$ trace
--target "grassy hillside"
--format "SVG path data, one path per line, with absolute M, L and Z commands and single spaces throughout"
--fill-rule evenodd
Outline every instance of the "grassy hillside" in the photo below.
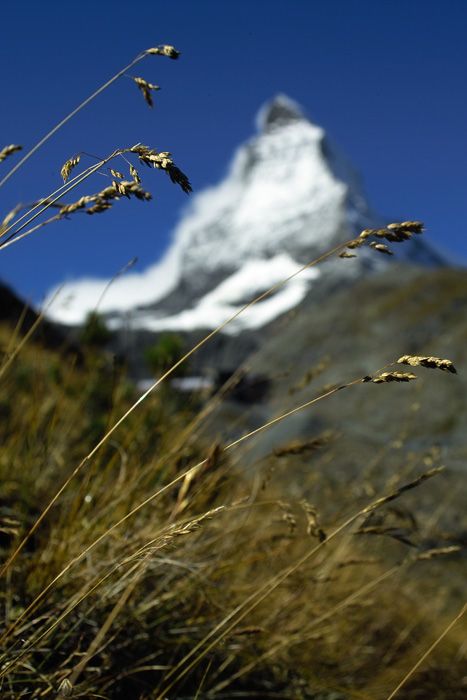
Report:
M 5 351 L 0 397 L 1 414 L 2 560 L 7 560 L 34 529 L 3 576 L 3 691 L 6 697 L 36 697 L 53 692 L 68 678 L 76 695 L 112 697 L 233 697 L 244 694 L 265 697 L 386 698 L 462 608 L 465 570 L 465 540 L 461 525 L 464 516 L 455 479 L 450 472 L 435 473 L 444 461 L 427 434 L 422 450 L 407 450 L 403 443 L 382 445 L 371 461 L 366 456 L 349 479 L 342 461 L 342 437 L 320 430 L 319 411 L 314 410 L 307 440 L 286 444 L 272 431 L 273 449 L 254 463 L 246 455 L 261 433 L 233 447 L 203 439 L 222 401 L 222 391 L 210 399 L 181 397 L 168 385 L 149 395 L 90 459 L 86 456 L 139 396 L 121 367 L 94 346 L 82 346 L 78 360 L 29 340 L 7 365 L 22 336 L 6 323 L 1 329 L 1 344 Z M 462 697 L 465 668 L 464 629 L 459 621 L 399 693 L 399 697 Z M 372 391 L 367 401 L 385 402 L 384 391 L 410 387 L 364 385 L 347 388 L 356 402 L 362 391 Z M 459 524 L 455 531 L 445 531 L 446 514 Z M 300 405 L 288 395 L 289 405 Z

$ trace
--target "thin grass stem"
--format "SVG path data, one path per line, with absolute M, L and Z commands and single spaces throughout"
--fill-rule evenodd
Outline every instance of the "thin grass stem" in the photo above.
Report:
M 120 71 L 91 95 L 61 121 L 28 152 L 10 171 L 0 182 L 0 188 L 27 160 L 63 126 L 82 109 L 107 88 L 119 78 L 128 70 L 147 55 L 147 52 L 143 52 L 134 59 L 130 64 Z

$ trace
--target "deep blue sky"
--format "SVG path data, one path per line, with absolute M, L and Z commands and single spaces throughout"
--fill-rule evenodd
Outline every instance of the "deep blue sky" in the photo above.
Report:
M 370 204 L 390 220 L 415 218 L 426 222 L 427 236 L 460 263 L 467 262 L 466 220 L 467 4 L 464 0 L 293 0 L 179 1 L 153 0 L 98 2 L 17 1 L 2 4 L 0 147 L 16 142 L 28 149 L 69 112 L 143 50 L 163 43 L 172 44 L 183 53 L 179 62 L 150 56 L 130 71 L 163 88 L 153 94 L 155 106 L 151 112 L 132 80 L 120 79 L 54 136 L 1 190 L 1 218 L 19 201 L 28 202 L 49 194 L 60 184 L 60 170 L 65 160 L 80 150 L 104 157 L 116 148 L 141 143 L 173 152 L 175 163 L 190 176 L 195 192 L 223 177 L 235 147 L 255 133 L 254 116 L 263 102 L 283 91 L 303 105 L 310 119 L 324 127 L 361 172 Z M 151 203 L 120 201 L 112 211 L 94 217 L 82 216 L 47 227 L 0 253 L 0 277 L 23 295 L 38 299 L 56 283 L 85 276 L 111 276 L 137 255 L 141 270 L 159 258 L 188 197 L 161 172 L 140 168 L 144 185 L 155 196 Z M 96 192 L 107 185 L 105 177 L 97 175 L 86 185 L 86 193 Z M 1 176 L 19 159 L 15 155 L 0 166 Z

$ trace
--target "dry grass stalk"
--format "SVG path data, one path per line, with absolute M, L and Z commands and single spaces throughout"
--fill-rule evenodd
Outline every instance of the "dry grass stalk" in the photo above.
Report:
M 443 471 L 446 467 L 442 466 L 426 471 L 412 481 L 399 488 L 388 495 L 381 498 L 371 504 L 362 511 L 362 515 L 373 511 L 380 507 L 384 504 L 392 501 L 398 498 L 404 493 L 415 488 L 425 481 Z
M 411 373 L 393 372 L 385 372 L 371 380 L 374 384 L 393 382 L 408 382 L 414 380 L 418 378 L 417 376 Z
M 381 558 L 373 557 L 350 557 L 346 559 L 338 562 L 337 565 L 338 568 L 343 568 L 349 566 L 358 566 L 363 564 L 366 565 L 368 564 L 373 565 L 379 564 L 383 561 Z
M 413 665 L 410 671 L 406 674 L 402 680 L 394 690 L 387 698 L 387 700 L 391 700 L 399 691 L 420 666 L 452 628 L 463 616 L 467 611 L 467 604 L 466 602 L 459 613 L 444 630 L 426 651 L 417 662 L 417 663 Z
M 457 371 L 450 360 L 429 356 L 415 356 L 405 355 L 397 360 L 397 363 L 410 365 L 411 366 L 421 366 L 427 368 L 437 368 L 449 373 L 457 374 Z
M 195 487 L 200 481 L 203 476 L 208 472 L 213 471 L 221 465 L 223 450 L 222 446 L 218 442 L 212 446 L 206 459 L 201 463 L 188 471 L 185 476 L 180 487 L 174 507 L 168 522 L 173 522 L 189 505 Z
M 312 453 L 328 445 L 332 438 L 332 433 L 328 433 L 316 438 L 306 441 L 298 442 L 300 441 L 293 442 L 283 447 L 274 450 L 273 454 L 277 457 L 282 457 L 288 455 L 300 455 Z
M 175 524 L 170 528 L 167 537 L 167 544 L 173 538 L 187 535 L 199 529 L 204 521 L 211 519 L 213 516 L 226 509 L 226 506 L 221 505 L 208 511 L 197 517 L 190 520 L 183 525 Z
M 232 636 L 253 635 L 259 634 L 265 632 L 266 630 L 265 628 L 261 627 L 257 627 L 249 626 L 251 627 L 246 627 L 237 629 L 232 632 Z
M 377 526 L 368 526 L 366 527 L 362 527 L 355 531 L 355 535 L 378 535 L 390 537 L 412 547 L 417 547 L 417 545 L 408 538 L 408 530 L 404 528 Z
M 325 370 L 329 363 L 329 357 L 324 357 L 318 364 L 307 371 L 299 383 L 291 386 L 288 392 L 290 396 L 291 395 L 306 388 L 313 379 L 320 374 Z
M 7 214 L 3 220 L 0 225 L 0 238 L 6 232 L 9 227 L 11 223 L 21 209 L 22 207 L 20 204 L 15 207 Z
M 21 145 L 17 145 L 11 144 L 11 145 L 4 147 L 0 152 L 0 163 L 7 159 L 7 158 L 23 148 Z

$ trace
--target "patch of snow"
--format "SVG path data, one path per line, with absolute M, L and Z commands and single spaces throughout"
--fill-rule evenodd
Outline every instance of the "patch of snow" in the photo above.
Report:
M 171 246 L 161 261 L 149 267 L 141 273 L 128 273 L 113 280 L 105 279 L 83 279 L 66 284 L 61 288 L 52 289 L 46 301 L 46 305 L 52 301 L 51 305 L 47 312 L 47 317 L 56 322 L 73 325 L 78 325 L 83 322 L 90 311 L 97 311 L 101 313 L 114 312 L 125 312 L 140 306 L 146 305 L 164 297 L 175 287 L 179 279 L 180 271 L 180 251 L 178 247 Z
M 157 317 L 155 312 L 137 312 L 126 320 L 133 328 L 154 331 L 170 330 L 189 331 L 199 328 L 213 330 L 241 311 L 248 302 L 295 273 L 302 267 L 286 254 L 280 254 L 269 260 L 249 260 L 242 268 L 231 275 L 201 299 L 194 308 L 169 317 Z M 309 268 L 281 286 L 277 291 L 244 311 L 225 327 L 225 332 L 234 335 L 245 329 L 258 329 L 269 323 L 279 316 L 296 307 L 304 297 L 309 289 L 312 281 L 319 277 L 319 271 L 314 268 Z M 118 321 L 114 321 L 109 325 L 118 327 Z
M 183 250 L 183 271 L 187 276 L 198 270 L 207 271 L 238 266 L 250 258 L 277 253 L 281 250 L 305 249 L 321 241 L 338 229 L 348 189 L 347 185 L 335 178 L 322 153 L 323 129 L 301 119 L 262 135 L 237 151 L 227 177 L 220 184 L 205 191 L 193 198 L 191 206 L 177 228 L 175 235 Z

